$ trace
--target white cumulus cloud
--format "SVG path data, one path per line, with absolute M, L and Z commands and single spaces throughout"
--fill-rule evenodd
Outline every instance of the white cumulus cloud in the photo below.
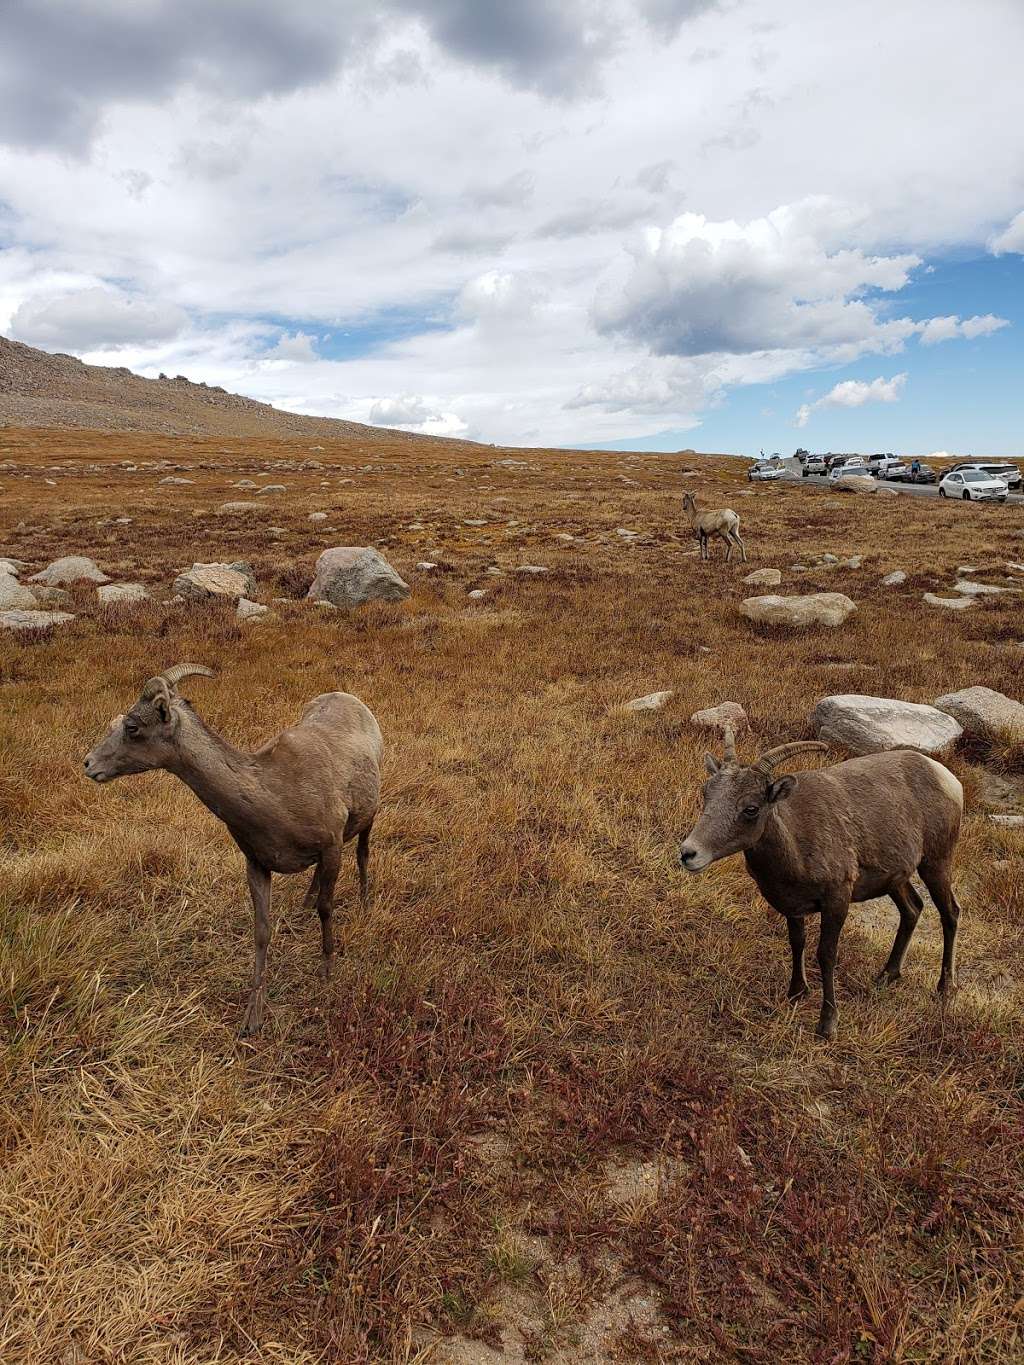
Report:
M 116 349 L 120 347 L 168 340 L 179 334 L 187 324 L 187 315 L 180 307 L 150 299 L 135 297 L 113 287 L 94 286 L 56 294 L 31 296 L 18 306 L 11 319 L 11 333 L 22 341 L 47 348 L 79 350 Z
M 796 415 L 795 426 L 805 427 L 814 411 L 827 407 L 856 408 L 872 402 L 893 403 L 899 400 L 906 384 L 908 376 L 904 371 L 889 378 L 879 377 L 871 381 L 848 380 L 839 382 L 825 395 L 813 403 L 801 405 Z
M 962 320 L 956 315 L 937 317 L 928 320 L 920 326 L 920 343 L 927 346 L 958 338 L 974 339 L 981 336 L 986 336 L 1010 325 L 1008 320 L 991 314 L 973 316 Z
M 1024 209 L 1011 220 L 1005 229 L 990 239 L 989 246 L 990 251 L 996 255 L 1011 253 L 1024 254 Z

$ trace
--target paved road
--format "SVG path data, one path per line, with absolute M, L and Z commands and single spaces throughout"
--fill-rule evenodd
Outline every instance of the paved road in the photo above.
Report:
M 938 485 L 909 484 L 897 481 L 879 480 L 879 485 L 894 489 L 901 494 L 938 498 Z M 804 483 L 822 487 L 828 486 L 830 481 L 825 477 L 813 474 L 803 477 L 801 467 L 796 460 L 785 460 L 785 464 L 790 476 Z M 1006 503 L 997 505 L 1024 505 L 1024 496 L 1020 493 L 1010 493 Z

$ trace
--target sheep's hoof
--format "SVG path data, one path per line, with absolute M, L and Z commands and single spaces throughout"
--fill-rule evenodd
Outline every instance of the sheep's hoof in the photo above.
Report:
M 265 1016 L 265 1007 L 263 991 L 254 991 L 250 997 L 239 1031 L 240 1037 L 248 1037 L 258 1033 L 262 1030 Z
M 333 957 L 324 956 L 321 960 L 319 974 L 322 982 L 325 986 L 330 984 L 332 973 L 332 965 Z
M 898 983 L 902 980 L 900 971 L 890 972 L 887 968 L 883 968 L 875 978 L 875 985 L 881 988 Z
M 944 1001 L 950 1000 L 958 992 L 959 986 L 958 980 L 954 977 L 944 977 L 940 979 L 936 989 L 936 994 Z
M 817 1036 L 826 1041 L 833 1041 L 837 1035 L 838 1013 L 834 1012 L 827 1015 L 823 1013 L 820 1019 L 816 1030 Z
M 794 1005 L 806 997 L 809 993 L 809 987 L 806 982 L 795 987 L 791 986 L 787 993 L 787 1004 Z

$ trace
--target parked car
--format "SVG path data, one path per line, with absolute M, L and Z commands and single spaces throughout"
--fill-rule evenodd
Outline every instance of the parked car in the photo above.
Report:
M 899 479 L 908 469 L 905 463 L 897 457 L 885 456 L 876 458 L 869 462 L 868 467 L 869 471 L 880 479 Z
M 810 455 L 804 462 L 802 470 L 802 476 L 807 477 L 813 474 L 818 475 L 824 475 L 828 472 L 828 468 L 825 458 L 820 455 Z
M 799 448 L 795 452 L 794 458 L 801 464 L 804 464 L 810 457 L 810 452 L 803 448 Z
M 999 478 L 1011 488 L 1019 488 L 1022 482 L 1021 469 L 1011 462 L 993 461 L 968 460 L 958 462 L 949 467 L 948 472 L 958 472 L 966 470 L 976 470 L 989 476 Z
M 1005 502 L 1008 494 L 1007 484 L 1002 480 L 983 473 L 979 469 L 965 468 L 947 473 L 939 483 L 939 496 L 946 498 L 954 498 L 970 501 L 992 501 Z
M 870 472 L 866 464 L 858 462 L 848 461 L 834 465 L 829 474 L 830 480 L 836 480 L 845 477 L 870 477 Z
M 937 478 L 935 470 L 929 465 L 920 462 L 916 470 L 912 465 L 901 464 L 898 470 L 890 470 L 886 477 L 891 481 L 904 482 L 914 484 L 934 484 Z
M 975 469 L 988 476 L 1000 479 L 1012 490 L 1019 490 L 1022 485 L 1022 478 L 1020 468 L 1012 463 L 998 462 L 978 462 L 964 467 Z
M 786 471 L 783 465 L 768 462 L 764 463 L 759 462 L 748 467 L 747 474 L 748 481 L 771 481 L 780 480 L 786 477 Z

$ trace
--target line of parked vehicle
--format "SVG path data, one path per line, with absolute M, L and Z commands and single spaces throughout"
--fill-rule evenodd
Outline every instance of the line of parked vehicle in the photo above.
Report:
M 869 457 L 833 454 L 817 455 L 801 450 L 796 455 L 804 478 L 817 476 L 831 481 L 850 476 L 873 477 L 883 481 L 919 485 L 938 485 L 939 496 L 967 501 L 988 501 L 1005 502 L 1009 492 L 1020 492 L 1024 481 L 1019 467 L 1009 462 L 962 461 L 945 470 L 940 477 L 931 465 L 916 459 L 908 462 L 889 453 Z M 777 455 L 765 460 L 757 461 L 748 468 L 747 476 L 749 481 L 772 481 L 790 476 L 781 456 Z

